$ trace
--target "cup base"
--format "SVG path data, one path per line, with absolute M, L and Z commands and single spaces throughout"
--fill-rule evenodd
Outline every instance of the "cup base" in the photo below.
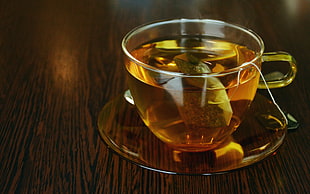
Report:
M 167 145 L 168 146 L 177 151 L 188 152 L 204 152 L 216 149 L 219 147 L 221 147 L 225 146 L 228 142 L 232 141 L 232 137 L 230 136 L 229 136 L 216 143 L 214 143 L 206 144 L 208 143 L 202 144 L 203 143 L 199 144 L 200 143 L 190 145 L 182 144 L 172 144 L 165 142 Z
M 102 109 L 98 118 L 98 127 L 100 135 L 109 148 L 119 155 L 127 160 L 147 169 L 172 174 L 192 174 L 208 175 L 227 172 L 248 166 L 262 160 L 273 153 L 282 143 L 286 134 L 286 120 L 274 104 L 262 95 L 257 94 L 245 119 L 234 133 L 222 143 L 214 148 L 209 149 L 205 151 L 195 151 L 175 149 L 159 140 L 144 124 L 137 113 L 134 106 L 126 101 L 122 94 L 106 104 Z M 271 117 L 266 117 L 266 115 L 271 115 Z M 274 118 L 271 120 L 267 119 Z

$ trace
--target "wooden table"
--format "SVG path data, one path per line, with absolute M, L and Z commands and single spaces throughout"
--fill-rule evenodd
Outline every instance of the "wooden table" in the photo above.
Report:
M 7 1 L 1 0 L 0 5 L 0 188 L 0 193 L 160 193 L 310 193 L 309 161 L 310 135 L 310 0 L 249 0 L 245 1 L 237 0 L 194 0 L 190 1 L 170 0 L 142 0 L 138 1 L 122 0 L 35 0 L 21 1 L 13 0 Z M 205 18 L 220 19 L 249 27 L 258 33 L 264 40 L 267 51 L 286 51 L 294 55 L 298 63 L 298 73 L 294 83 L 284 88 L 272 90 L 274 96 L 281 107 L 295 116 L 300 122 L 300 127 L 296 130 L 289 132 L 282 146 L 274 155 L 252 166 L 222 175 L 202 176 L 174 175 L 165 174 L 144 169 L 121 158 L 108 149 L 100 137 L 97 128 L 97 118 L 102 107 L 109 101 L 127 88 L 120 44 L 122 37 L 133 27 L 147 22 L 171 18 Z

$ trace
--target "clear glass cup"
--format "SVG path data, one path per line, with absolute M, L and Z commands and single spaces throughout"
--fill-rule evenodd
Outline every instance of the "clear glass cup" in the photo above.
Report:
M 214 149 L 228 141 L 230 136 L 238 127 L 244 118 L 256 94 L 257 88 L 276 88 L 285 86 L 291 83 L 295 77 L 297 70 L 295 60 L 290 54 L 283 52 L 264 53 L 264 44 L 261 38 L 254 32 L 244 27 L 216 20 L 204 19 L 176 19 L 156 22 L 137 27 L 128 33 L 122 41 L 122 48 L 125 54 L 125 64 L 128 74 L 128 81 L 131 98 L 141 118 L 154 135 L 167 144 L 177 150 L 192 152 L 200 152 Z M 260 81 L 262 61 L 284 61 L 289 63 L 289 70 L 279 76 L 271 77 L 266 82 Z

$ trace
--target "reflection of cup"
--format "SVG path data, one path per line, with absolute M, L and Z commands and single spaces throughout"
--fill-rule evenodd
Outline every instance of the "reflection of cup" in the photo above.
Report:
M 218 146 L 234 132 L 241 122 L 255 95 L 257 89 L 266 87 L 263 82 L 259 82 L 261 61 L 287 61 L 290 66 L 288 73 L 274 80 L 267 80 L 268 87 L 273 88 L 285 86 L 292 82 L 297 70 L 293 57 L 286 52 L 264 53 L 264 46 L 260 37 L 252 31 L 245 28 L 217 20 L 195 19 L 179 19 L 158 22 L 138 27 L 127 34 L 123 40 L 122 47 L 126 55 L 125 65 L 129 76 L 129 88 L 136 107 L 143 121 L 154 134 L 160 139 L 176 149 L 193 152 L 210 150 Z

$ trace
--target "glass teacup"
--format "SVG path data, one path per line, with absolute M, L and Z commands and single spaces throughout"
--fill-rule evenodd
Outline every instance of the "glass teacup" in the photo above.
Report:
M 292 82 L 295 77 L 297 69 L 294 58 L 288 53 L 282 52 L 264 53 L 264 45 L 262 39 L 254 32 L 244 27 L 216 20 L 202 19 L 176 19 L 174 20 L 160 21 L 138 27 L 129 32 L 122 41 L 122 48 L 126 56 L 125 63 L 128 74 L 129 87 L 132 98 L 141 118 L 149 129 L 161 140 L 177 150 L 195 152 L 211 150 L 224 143 L 238 127 L 244 118 L 255 96 L 257 88 L 274 88 L 286 86 Z M 261 66 L 264 61 L 286 61 L 289 65 L 289 72 L 266 82 L 260 81 Z

